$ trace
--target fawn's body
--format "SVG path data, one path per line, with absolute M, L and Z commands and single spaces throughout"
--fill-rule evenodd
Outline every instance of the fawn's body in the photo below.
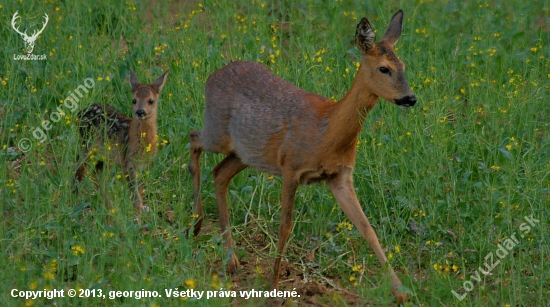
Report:
M 399 11 L 393 17 L 389 27 L 381 41 L 375 45 L 375 35 L 369 22 L 365 17 L 357 27 L 356 42 L 362 54 L 362 62 L 350 91 L 339 103 L 319 95 L 307 92 L 280 78 L 260 64 L 251 62 L 236 62 L 218 70 L 209 77 L 205 87 L 206 105 L 203 131 L 190 132 L 191 148 L 191 160 L 189 169 L 193 177 L 195 206 L 195 213 L 202 217 L 202 204 L 200 194 L 200 154 L 205 151 L 224 154 L 228 156 L 216 166 L 213 171 L 216 188 L 216 197 L 226 249 L 233 249 L 235 245 L 231 234 L 226 196 L 229 182 L 237 174 L 248 166 L 273 174 L 282 176 L 282 209 L 279 233 L 278 256 L 275 260 L 271 289 L 278 289 L 278 281 L 282 255 L 292 227 L 292 216 L 296 190 L 299 185 L 325 181 L 343 210 L 372 248 L 383 266 L 387 260 L 376 235 L 361 207 L 354 191 L 352 176 L 356 155 L 356 144 L 365 116 L 376 104 L 380 97 L 406 108 L 415 104 L 416 100 L 404 76 L 404 64 L 393 54 L 393 45 L 401 35 L 403 13 Z M 392 291 L 396 296 L 397 301 L 404 301 L 407 297 L 396 288 L 402 284 L 392 269 L 388 267 L 392 280 Z M 226 270 L 233 271 L 238 267 L 238 259 L 233 251 Z M 200 231 L 202 219 L 195 226 L 195 235 Z
M 151 159 L 155 156 L 157 150 L 156 146 L 157 124 L 157 109 L 159 94 L 166 81 L 167 73 L 158 78 L 152 85 L 142 85 L 131 70 L 130 82 L 132 89 L 133 118 L 125 116 L 107 104 L 93 104 L 79 113 L 79 130 L 83 143 L 83 151 L 79 153 L 77 160 L 78 168 L 74 177 L 81 182 L 86 172 L 86 161 L 90 155 L 105 153 L 105 158 L 110 159 L 121 166 L 123 174 L 128 180 L 134 205 L 140 211 L 145 208 L 137 178 L 137 167 Z M 103 161 L 99 160 L 95 167 L 97 172 L 103 169 Z

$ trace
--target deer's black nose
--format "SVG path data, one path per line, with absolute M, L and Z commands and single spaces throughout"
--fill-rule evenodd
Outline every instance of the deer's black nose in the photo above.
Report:
M 410 107 L 414 106 L 416 103 L 416 98 L 413 94 L 412 96 L 406 96 L 402 98 L 398 99 L 395 100 L 395 102 L 398 106 L 407 107 L 407 108 Z
M 147 115 L 146 112 L 142 109 L 138 109 L 136 112 L 136 114 L 138 118 L 142 118 L 146 116 Z

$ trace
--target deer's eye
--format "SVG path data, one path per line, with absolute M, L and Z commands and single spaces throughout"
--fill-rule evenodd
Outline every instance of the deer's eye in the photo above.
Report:
M 379 70 L 381 73 L 385 74 L 389 74 L 390 70 L 388 68 L 384 67 L 380 67 Z
M 153 105 L 154 104 L 154 100 L 151 99 L 148 101 L 149 105 Z
M 132 105 L 133 103 L 134 105 L 137 103 L 136 99 L 133 99 L 132 101 Z

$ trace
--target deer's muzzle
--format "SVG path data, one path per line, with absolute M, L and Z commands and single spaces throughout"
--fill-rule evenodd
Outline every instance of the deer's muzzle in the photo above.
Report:
M 142 119 L 146 117 L 147 113 L 142 109 L 138 109 L 135 113 L 136 113 L 137 118 Z
M 395 100 L 395 102 L 398 106 L 406 108 L 414 106 L 416 103 L 416 97 L 413 95 L 409 96 L 406 96 L 402 98 L 398 99 Z

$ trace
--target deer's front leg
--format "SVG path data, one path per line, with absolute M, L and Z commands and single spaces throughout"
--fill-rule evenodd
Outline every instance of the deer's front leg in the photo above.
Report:
M 386 267 L 387 259 L 375 232 L 363 211 L 358 200 L 353 186 L 352 173 L 352 169 L 346 169 L 345 171 L 341 172 L 339 176 L 327 182 L 328 186 L 333 194 L 335 198 L 344 212 L 367 241 L 375 253 L 380 262 L 383 267 L 387 268 L 391 278 L 392 286 L 392 293 L 395 295 L 397 303 L 402 303 L 408 300 L 406 295 L 398 290 L 397 288 L 403 285 L 392 268 L 388 264 Z
M 193 179 L 193 212 L 196 216 L 197 220 L 194 226 L 194 235 L 197 236 L 200 232 L 203 220 L 204 219 L 202 202 L 200 192 L 201 171 L 200 166 L 200 157 L 203 150 L 202 146 L 201 135 L 201 131 L 196 131 L 194 130 L 189 133 L 190 139 L 190 146 L 191 160 L 189 164 L 188 169 Z
M 143 211 L 149 211 L 149 207 L 144 205 L 139 183 L 137 179 L 136 169 L 134 163 L 132 159 L 128 159 L 126 163 L 126 167 L 124 167 L 128 180 L 129 188 L 131 192 L 134 206 L 138 211 L 139 215 Z
M 282 191 L 282 205 L 281 218 L 279 228 L 279 236 L 277 258 L 275 259 L 273 273 L 270 289 L 278 290 L 279 275 L 281 266 L 282 257 L 293 226 L 293 216 L 295 197 L 296 192 L 299 184 L 291 179 L 294 176 L 283 176 Z
M 231 273 L 236 272 L 239 266 L 239 262 L 235 252 L 235 244 L 232 236 L 227 199 L 228 186 L 232 178 L 247 167 L 235 154 L 230 154 L 215 167 L 213 171 L 214 179 L 216 187 L 216 200 L 218 208 L 221 231 L 223 235 L 225 250 L 227 252 L 231 251 L 231 256 L 226 266 L 226 270 Z
M 279 277 L 283 256 L 287 242 L 292 230 L 293 224 L 293 215 L 295 199 L 295 195 L 299 184 L 293 180 L 293 174 L 287 175 L 283 174 L 282 191 L 282 200 L 281 198 L 282 208 L 279 229 L 279 233 L 277 255 L 274 264 L 273 273 L 270 288 L 272 290 L 279 290 Z M 285 303 L 283 298 L 271 297 L 266 300 L 266 306 L 270 307 L 281 306 Z

